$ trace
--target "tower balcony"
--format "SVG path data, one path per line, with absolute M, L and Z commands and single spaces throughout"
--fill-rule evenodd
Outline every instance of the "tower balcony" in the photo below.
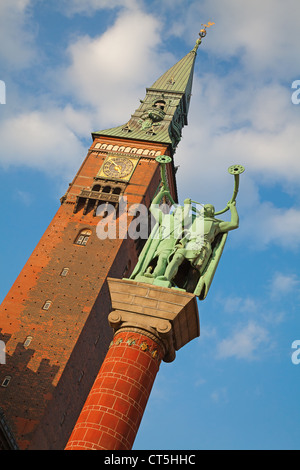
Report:
M 105 203 L 110 204 L 116 207 L 118 206 L 120 197 L 124 192 L 126 185 L 121 183 L 111 182 L 106 181 L 105 184 L 101 184 L 97 183 L 91 188 L 88 187 L 83 189 L 77 197 L 74 209 L 74 213 L 76 213 L 83 209 L 83 215 L 85 215 L 92 210 L 95 217 L 98 210 L 97 209 L 101 204 Z

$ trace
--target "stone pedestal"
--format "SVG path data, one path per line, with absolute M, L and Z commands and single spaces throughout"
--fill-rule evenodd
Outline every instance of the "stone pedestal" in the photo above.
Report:
M 66 450 L 131 450 L 161 361 L 170 362 L 174 360 L 176 351 L 200 334 L 196 297 L 192 294 L 128 280 L 108 279 L 112 307 L 112 311 L 107 318 L 115 333 L 112 343 L 66 447 Z
M 136 327 L 152 333 L 162 344 L 165 349 L 165 354 L 163 358 L 164 362 L 172 362 L 175 358 L 175 352 L 193 339 L 200 335 L 199 318 L 196 297 L 192 294 L 179 290 L 141 283 L 124 279 L 120 280 L 108 278 L 108 281 L 112 305 L 112 311 L 108 318 L 111 327 L 116 331 L 120 328 Z

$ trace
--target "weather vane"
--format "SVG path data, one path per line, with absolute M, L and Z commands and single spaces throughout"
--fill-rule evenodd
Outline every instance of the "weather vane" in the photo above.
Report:
M 206 36 L 207 32 L 207 28 L 209 28 L 216 23 L 212 22 L 209 21 L 208 24 L 204 24 L 200 25 L 203 26 L 203 29 L 200 30 L 199 35 L 202 38 Z
M 202 37 L 203 39 L 207 34 L 207 29 L 211 27 L 211 26 L 215 24 L 215 23 L 210 21 L 206 24 L 202 24 L 203 28 L 200 30 L 199 35 L 200 36 L 198 40 L 197 39 L 196 44 L 193 50 L 193 52 L 197 52 L 198 48 L 200 45 L 202 41 Z

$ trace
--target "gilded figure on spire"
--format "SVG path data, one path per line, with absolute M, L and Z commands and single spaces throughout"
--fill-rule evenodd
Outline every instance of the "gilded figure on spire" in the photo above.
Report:
M 215 23 L 210 21 L 206 24 L 202 24 L 203 28 L 200 30 L 199 35 L 200 36 L 198 40 L 197 39 L 196 44 L 193 50 L 193 52 L 197 52 L 198 48 L 203 40 L 201 39 L 205 37 L 207 33 L 207 29 L 211 27 L 211 26 L 215 24 Z

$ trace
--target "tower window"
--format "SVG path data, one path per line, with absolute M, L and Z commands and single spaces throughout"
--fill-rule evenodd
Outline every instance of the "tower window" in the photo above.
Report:
M 116 194 L 119 195 L 121 194 L 122 188 L 118 187 L 114 187 L 116 188 L 113 188 L 112 194 Z
M 29 346 L 32 341 L 33 337 L 31 336 L 27 336 L 27 337 L 23 344 L 24 348 L 30 347 Z
M 79 245 L 84 246 L 87 244 L 92 232 L 90 231 L 92 230 L 84 230 L 82 231 L 81 231 L 77 238 L 75 242 L 75 244 Z
M 69 268 L 63 268 L 63 270 L 61 272 L 60 276 L 65 277 L 67 276 L 69 272 Z
M 111 191 L 111 187 L 110 186 L 106 186 L 103 188 L 103 192 L 106 193 L 110 193 Z
M 162 100 L 158 100 L 160 101 L 156 101 L 154 104 L 154 106 L 162 110 L 164 110 L 164 109 L 166 102 Z
M 1 386 L 5 388 L 8 387 L 9 384 L 11 380 L 11 376 L 6 376 L 3 381 L 1 385 Z
M 44 303 L 43 308 L 43 310 L 49 310 L 52 304 L 52 301 L 48 300 Z

